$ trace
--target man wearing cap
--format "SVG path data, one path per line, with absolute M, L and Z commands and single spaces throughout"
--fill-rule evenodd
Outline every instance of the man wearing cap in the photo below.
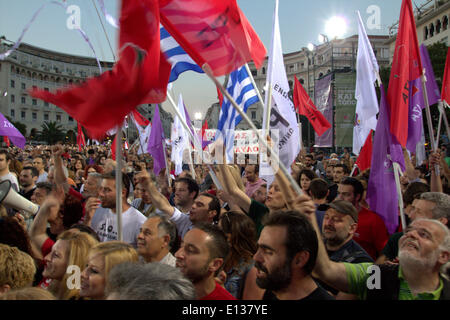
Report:
M 364 262 L 373 262 L 373 260 L 365 250 L 353 240 L 353 237 L 357 228 L 358 217 L 358 213 L 355 207 L 350 202 L 343 200 L 336 200 L 327 205 L 327 209 L 323 220 L 322 231 L 325 245 L 328 255 L 332 261 L 339 262 L 359 263 Z

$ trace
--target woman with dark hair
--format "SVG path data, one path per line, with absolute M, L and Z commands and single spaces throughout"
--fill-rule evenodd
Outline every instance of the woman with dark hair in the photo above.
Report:
M 34 258 L 36 262 L 40 262 L 42 258 L 37 250 L 33 250 L 30 238 L 28 234 L 15 217 L 0 217 L 0 243 L 6 244 L 12 247 L 16 247 L 20 250 L 28 254 Z
M 299 178 L 298 183 L 304 193 L 310 196 L 309 190 L 310 188 L 311 181 L 316 178 L 317 178 L 317 176 L 312 170 L 308 169 L 304 169 L 299 172 Z
M 253 256 L 257 249 L 256 240 L 257 242 L 256 229 L 255 224 L 247 215 L 233 211 L 229 211 L 223 214 L 222 214 L 219 220 L 219 226 L 225 234 L 231 249 L 223 268 L 227 276 L 224 286 L 226 290 L 232 294 L 236 299 L 241 299 L 243 295 L 245 280 L 248 273 L 253 266 Z

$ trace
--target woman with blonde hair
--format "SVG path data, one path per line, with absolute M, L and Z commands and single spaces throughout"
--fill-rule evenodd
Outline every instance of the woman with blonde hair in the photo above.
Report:
M 77 298 L 79 291 L 76 285 L 78 280 L 72 279 L 77 266 L 81 271 L 86 264 L 89 250 L 99 242 L 90 235 L 77 229 L 70 229 L 60 234 L 50 253 L 44 258 L 45 264 L 43 275 L 46 279 L 46 283 L 51 280 L 48 287 L 49 291 L 54 294 L 57 299 L 65 300 Z
M 90 298 L 94 300 L 100 300 L 105 299 L 105 288 L 110 270 L 116 265 L 126 262 L 138 262 L 138 253 L 130 244 L 118 241 L 102 242 L 90 249 L 88 257 L 88 261 L 81 275 L 81 285 L 80 296 L 84 298 Z

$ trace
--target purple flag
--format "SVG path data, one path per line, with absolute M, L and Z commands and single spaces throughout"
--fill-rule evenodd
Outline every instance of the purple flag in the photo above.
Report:
M 163 143 L 164 135 L 162 126 L 160 118 L 158 104 L 155 108 L 155 113 L 152 122 L 152 128 L 149 139 L 148 143 L 148 147 L 149 153 L 153 158 L 153 170 L 155 175 L 159 175 L 161 169 L 166 167 L 165 163 L 165 159 Z
M 315 104 L 318 110 L 321 112 L 331 125 L 331 128 L 324 132 L 321 136 L 315 135 L 315 146 L 320 147 L 332 147 L 333 143 L 333 106 L 331 85 L 332 79 L 332 74 L 331 74 L 315 82 Z
M 416 145 L 420 142 L 423 124 L 422 111 L 425 107 L 421 78 L 415 80 L 410 82 L 409 118 L 408 119 L 408 138 L 406 147 L 411 153 L 416 153 Z M 440 92 L 436 82 L 429 55 L 425 45 L 420 45 L 420 53 L 423 66 L 425 70 L 426 82 L 426 87 L 429 103 L 430 106 L 439 102 L 440 98 Z
M 380 111 L 374 139 L 371 168 L 366 199 L 370 205 L 370 209 L 382 217 L 388 230 L 391 234 L 395 231 L 398 225 L 398 199 L 393 168 L 393 162 L 397 162 L 404 171 L 404 160 L 401 146 L 391 134 L 389 129 L 390 119 L 389 109 L 387 102 L 383 85 L 380 88 L 381 94 Z
M 25 138 L 0 112 L 0 136 L 7 136 L 13 143 L 13 144 L 22 149 L 24 149 L 26 143 L 26 139 Z

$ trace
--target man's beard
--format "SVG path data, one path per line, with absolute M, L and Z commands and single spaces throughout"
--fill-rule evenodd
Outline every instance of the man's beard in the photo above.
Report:
M 438 249 L 430 253 L 425 257 L 419 258 L 413 255 L 405 249 L 400 249 L 398 256 L 400 265 L 403 269 L 416 270 L 414 271 L 432 270 L 436 264 L 440 253 Z
M 208 277 L 208 269 L 209 263 L 206 263 L 203 267 L 198 270 L 190 270 L 186 272 L 185 276 L 192 281 L 193 284 L 197 283 Z
M 336 247 L 342 245 L 347 239 L 347 237 L 344 238 L 340 237 L 336 232 L 334 236 L 335 237 L 330 238 L 326 238 L 324 237 L 327 244 L 333 247 Z M 334 231 L 335 233 L 335 230 L 331 230 Z
M 265 272 L 266 276 L 265 278 L 256 278 L 256 283 L 260 288 L 276 292 L 284 289 L 288 287 L 291 281 L 292 276 L 291 263 L 290 261 L 281 265 L 269 273 L 267 269 L 258 262 L 255 262 L 255 267 L 261 271 Z

